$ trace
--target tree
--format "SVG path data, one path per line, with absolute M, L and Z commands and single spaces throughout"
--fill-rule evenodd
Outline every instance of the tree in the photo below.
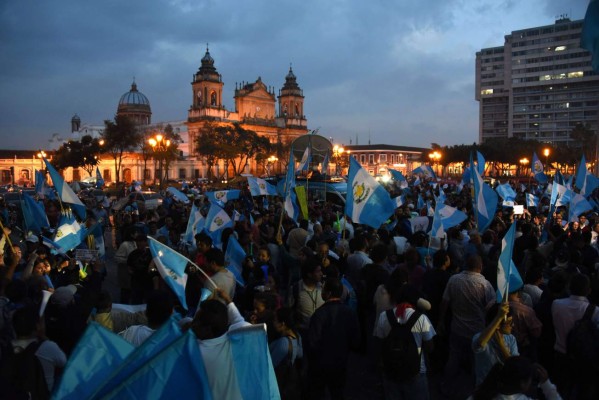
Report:
M 575 146 L 581 148 L 581 150 L 584 154 L 586 159 L 590 161 L 595 159 L 597 143 L 596 133 L 590 128 L 590 124 L 586 124 L 578 123 L 573 129 L 570 134 L 570 138 L 575 141 Z
M 207 173 L 209 180 L 212 176 L 212 169 L 218 160 L 219 159 L 217 152 L 220 144 L 217 135 L 217 126 L 213 121 L 208 121 L 200 130 L 198 137 L 196 139 L 196 153 L 201 156 L 205 157 L 208 168 Z
M 89 135 L 85 135 L 78 141 L 71 140 L 65 143 L 56 151 L 53 162 L 54 166 L 59 169 L 64 169 L 69 167 L 76 168 L 82 168 L 91 176 L 99 161 L 98 157 L 102 150 L 100 140 Z
M 135 150 L 138 146 L 143 137 L 132 120 L 125 116 L 120 116 L 116 115 L 113 121 L 105 120 L 105 128 L 102 134 L 104 141 L 104 148 L 114 161 L 115 170 L 116 184 L 118 185 L 120 181 L 120 174 L 124 153 Z

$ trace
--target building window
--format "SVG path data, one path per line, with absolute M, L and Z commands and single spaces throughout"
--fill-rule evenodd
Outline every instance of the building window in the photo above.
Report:
M 379 162 L 387 162 L 387 154 L 380 154 L 379 157 Z
M 79 169 L 73 169 L 73 173 L 72 178 L 73 181 L 80 181 L 81 179 L 80 173 Z
M 200 178 L 200 170 L 198 169 L 194 169 L 194 178 Z
M 368 163 L 370 164 L 374 164 L 374 154 L 369 154 L 368 157 Z
M 360 157 L 360 162 L 363 166 L 366 162 L 366 156 L 363 154 L 361 154 Z
M 179 168 L 179 179 L 185 179 L 186 177 L 186 169 L 184 168 Z
M 110 182 L 112 181 L 111 176 L 111 170 L 109 169 L 104 169 L 102 175 L 105 182 Z
M 145 169 L 144 172 L 144 180 L 150 180 L 151 178 L 151 170 L 149 169 Z M 198 93 L 200 93 L 199 91 Z

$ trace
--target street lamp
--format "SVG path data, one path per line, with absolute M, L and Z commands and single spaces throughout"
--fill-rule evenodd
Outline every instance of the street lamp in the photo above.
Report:
M 160 174 L 159 183 L 161 187 L 164 174 L 162 171 L 163 165 L 163 161 L 166 157 L 168 151 L 171 144 L 171 141 L 161 134 L 157 134 L 149 139 L 148 142 L 152 148 L 153 151 L 157 156 L 159 163 L 159 168 Z M 156 183 L 156 173 L 153 181 Z
M 336 145 L 333 148 L 333 157 L 335 161 L 335 173 L 338 177 L 339 173 L 339 168 L 342 155 L 345 151 L 343 147 Z
M 440 152 L 436 151 L 433 152 L 428 155 L 433 165 L 437 164 L 438 166 L 439 160 L 440 160 L 442 156 Z M 437 171 L 438 173 L 438 169 L 437 167 Z
M 272 167 L 278 160 L 278 158 L 276 156 L 272 155 L 271 156 L 267 158 L 267 176 L 270 176 Z
M 43 170 L 44 168 L 44 163 L 43 159 L 46 158 L 47 154 L 42 150 L 40 150 L 37 154 L 37 156 L 40 160 L 41 169 Z
M 543 151 L 543 155 L 544 153 L 546 163 L 545 164 L 548 169 L 548 157 L 550 153 L 550 149 L 549 148 L 545 148 Z

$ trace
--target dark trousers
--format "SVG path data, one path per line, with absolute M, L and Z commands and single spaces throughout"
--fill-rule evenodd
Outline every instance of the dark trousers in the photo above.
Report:
M 342 400 L 344 397 L 344 391 L 346 383 L 347 373 L 346 368 L 341 368 L 309 368 L 309 387 L 310 399 L 324 399 L 326 394 L 326 389 L 328 388 L 331 400 Z

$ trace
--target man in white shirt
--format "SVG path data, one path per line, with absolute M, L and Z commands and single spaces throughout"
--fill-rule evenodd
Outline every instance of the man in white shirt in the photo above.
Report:
M 225 261 L 223 251 L 215 248 L 211 248 L 205 253 L 207 270 L 212 273 L 211 280 L 215 283 L 217 287 L 225 291 L 229 298 L 233 298 L 235 294 L 236 284 L 235 276 L 224 267 Z M 203 286 L 210 290 L 214 290 L 214 285 L 208 279 Z
M 133 325 L 118 334 L 132 344 L 137 347 L 141 345 L 148 338 L 169 319 L 173 311 L 173 302 L 171 298 L 170 293 L 162 291 L 154 291 L 149 297 L 147 302 L 146 315 L 148 321 L 148 325 Z

